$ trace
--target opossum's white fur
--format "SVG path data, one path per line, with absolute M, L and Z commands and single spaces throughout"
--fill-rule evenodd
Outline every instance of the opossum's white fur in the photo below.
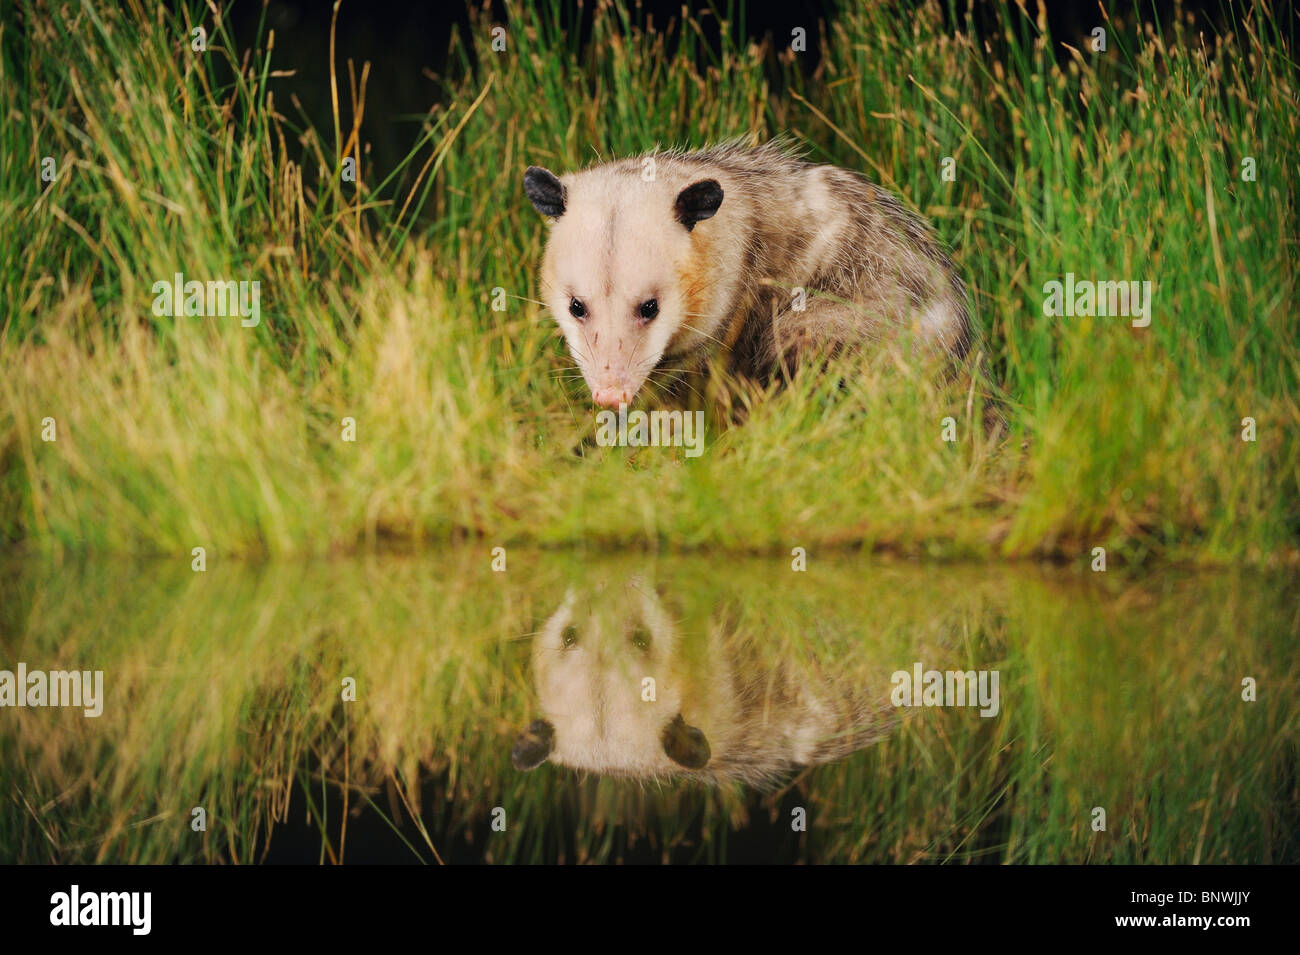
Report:
M 657 779 L 688 773 L 707 781 L 737 780 L 760 786 L 775 782 L 791 769 L 835 760 L 880 738 L 897 719 L 883 691 L 875 701 L 822 678 L 814 667 L 765 664 L 756 658 L 755 647 L 723 621 L 712 621 L 707 632 L 687 648 L 677 624 L 654 588 L 637 577 L 620 586 L 572 590 L 535 636 L 532 649 L 532 668 L 542 717 L 521 734 L 512 753 L 516 767 L 529 770 L 544 760 L 595 774 Z
M 886 191 L 857 174 L 834 166 L 810 164 L 776 142 L 749 149 L 735 142 L 696 152 L 669 151 L 604 163 L 558 177 L 539 167 L 530 167 L 525 177 L 526 194 L 552 222 L 541 270 L 542 293 L 598 403 L 614 405 L 632 398 L 658 366 L 687 367 L 722 349 L 734 371 L 761 379 L 790 370 L 800 353 L 860 344 L 908 328 L 920 343 L 958 355 L 965 351 L 970 333 L 964 288 L 927 224 Z M 639 308 L 653 299 L 659 314 L 646 321 Z M 580 319 L 569 313 L 575 298 L 586 312 Z M 710 181 L 720 192 L 709 193 L 697 194 Z

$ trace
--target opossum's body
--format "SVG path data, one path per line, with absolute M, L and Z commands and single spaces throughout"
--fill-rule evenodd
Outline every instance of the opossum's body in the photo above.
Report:
M 807 661 L 759 660 L 756 645 L 739 633 L 723 614 L 689 645 L 654 588 L 635 578 L 621 586 L 570 592 L 533 639 L 532 668 L 542 714 L 516 740 L 511 758 L 518 769 L 531 769 L 545 761 L 603 775 L 659 779 L 686 773 L 713 783 L 733 780 L 760 786 L 776 783 L 793 769 L 837 760 L 884 737 L 898 720 L 882 681 L 877 693 L 835 684 Z
M 959 357 L 968 346 L 969 326 L 964 287 L 927 224 L 886 191 L 850 170 L 805 162 L 776 143 L 754 148 L 726 145 L 695 152 L 666 152 L 602 164 L 560 177 L 534 166 L 525 175 L 525 190 L 536 208 L 554 221 L 541 270 L 542 291 L 598 404 L 629 402 L 656 367 L 688 368 L 723 349 L 733 371 L 763 381 L 790 368 L 801 353 L 858 345 L 904 330 L 921 344 Z

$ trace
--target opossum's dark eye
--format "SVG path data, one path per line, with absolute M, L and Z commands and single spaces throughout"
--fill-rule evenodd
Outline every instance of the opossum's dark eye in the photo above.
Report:
M 631 641 L 640 650 L 644 651 L 649 649 L 651 640 L 649 632 L 645 628 L 638 627 L 632 631 Z
M 572 298 L 569 307 L 570 314 L 575 318 L 581 319 L 586 316 L 586 309 L 583 303 L 576 298 Z
M 573 647 L 577 642 L 578 636 L 577 629 L 573 626 L 566 626 L 562 632 L 562 643 L 565 648 Z
M 657 299 L 649 299 L 642 303 L 639 308 L 639 314 L 641 318 L 646 321 L 652 320 L 658 315 L 659 309 Z

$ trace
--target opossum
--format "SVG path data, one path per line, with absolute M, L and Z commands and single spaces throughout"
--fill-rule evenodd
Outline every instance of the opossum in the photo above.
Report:
M 699 369 L 721 352 L 730 371 L 765 384 L 775 375 L 788 376 L 805 353 L 827 354 L 903 331 L 921 348 L 960 358 L 970 343 L 970 325 L 964 285 L 927 223 L 887 191 L 852 170 L 804 161 L 782 142 L 751 148 L 733 142 L 700 151 L 669 151 L 604 163 L 562 176 L 535 165 L 526 169 L 523 189 L 534 207 L 552 222 L 540 272 L 541 290 L 598 405 L 611 407 L 630 402 L 657 368 L 670 378 Z
M 876 690 L 838 685 L 812 665 L 759 659 L 758 646 L 739 631 L 728 613 L 719 613 L 700 637 L 685 637 L 654 587 L 635 577 L 619 586 L 572 590 L 537 633 L 532 646 L 532 669 L 542 714 L 517 736 L 511 752 L 515 768 L 528 771 L 546 761 L 601 775 L 653 779 L 686 775 L 714 784 L 732 780 L 767 789 L 798 768 L 837 760 L 884 737 L 898 721 L 883 678 Z

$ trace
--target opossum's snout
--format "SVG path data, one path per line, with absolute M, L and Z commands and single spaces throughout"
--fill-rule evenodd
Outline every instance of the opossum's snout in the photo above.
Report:
M 621 404 L 630 404 L 648 376 L 646 371 L 639 372 L 627 366 L 626 362 L 618 362 L 612 359 L 602 365 L 598 356 L 596 367 L 583 370 L 591 390 L 594 403 L 604 408 L 616 408 Z
M 633 317 L 625 319 L 621 316 L 582 328 L 582 342 L 573 351 L 592 394 L 593 402 L 601 407 L 616 408 L 621 404 L 629 404 L 643 385 L 662 354 L 663 345 L 650 327 L 658 313 L 657 299 L 650 298 L 639 304 Z
M 613 386 L 611 387 L 598 387 L 593 390 L 593 400 L 599 406 L 607 408 L 616 408 L 621 404 L 629 403 L 634 395 L 625 387 Z

